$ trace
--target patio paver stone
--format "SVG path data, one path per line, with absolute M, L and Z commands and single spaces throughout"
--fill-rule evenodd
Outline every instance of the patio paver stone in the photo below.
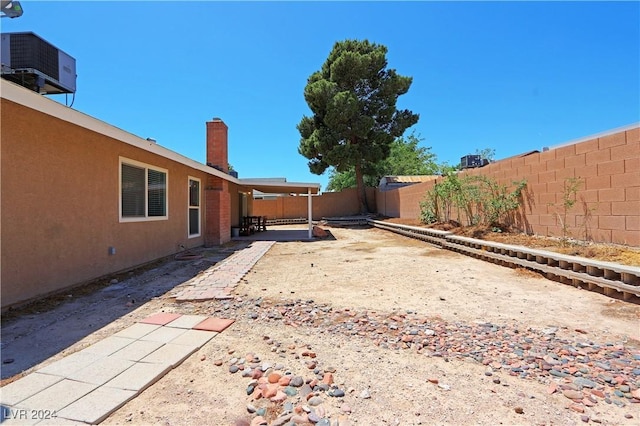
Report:
M 186 333 L 186 329 L 175 328 L 167 327 L 162 327 L 142 337 L 140 340 L 147 341 L 152 341 L 164 343 L 168 343 L 182 334 Z
M 207 318 L 206 316 L 198 315 L 183 315 L 167 324 L 165 324 L 169 327 L 178 328 L 183 328 L 190 329 Z
M 134 339 L 138 339 L 161 327 L 160 325 L 152 324 L 137 323 L 113 335 L 117 337 L 122 337 Z
M 174 339 L 169 343 L 179 345 L 196 346 L 201 347 L 218 334 L 217 332 L 201 330 L 192 329 L 187 331 L 183 334 Z
M 174 367 L 170 362 L 156 364 L 152 363 L 137 363 L 122 373 L 105 384 L 105 389 L 116 388 L 122 390 L 127 390 L 140 392 L 153 384 Z
M 87 383 L 83 383 L 67 379 L 58 382 L 18 404 L 16 408 L 25 408 L 31 410 L 48 410 L 58 412 L 63 408 L 95 389 L 98 385 Z
M 135 341 L 134 339 L 115 336 L 110 336 L 84 349 L 80 352 L 102 355 L 103 356 L 107 356 L 119 351 L 123 348 L 127 346 Z
M 135 362 L 127 360 L 113 357 L 106 357 L 78 371 L 68 375 L 68 378 L 76 381 L 98 385 L 102 385 L 132 366 Z
M 76 420 L 91 424 L 96 424 L 102 421 L 112 412 L 119 408 L 136 395 L 136 391 L 100 387 L 64 408 L 57 413 L 59 418 L 64 418 L 72 420 Z
M 119 351 L 112 354 L 112 357 L 115 358 L 133 361 L 138 361 L 163 346 L 162 342 L 138 340 L 133 343 L 125 347 Z
M 144 358 L 140 360 L 141 362 L 152 363 L 157 363 L 161 364 L 165 363 L 169 363 L 174 367 L 181 363 L 194 352 L 199 348 L 196 346 L 178 345 L 170 343 L 164 345 L 156 351 Z
M 228 327 L 235 321 L 231 319 L 215 318 L 208 318 L 200 323 L 193 327 L 196 330 L 200 330 L 220 332 L 224 331 Z
M 2 404 L 12 405 L 13 406 L 62 380 L 62 378 L 58 376 L 43 374 L 35 372 L 5 386 L 1 390 L 1 394 Z
M 169 313 L 159 313 L 150 316 L 139 322 L 146 324 L 165 325 L 172 321 L 173 321 L 181 316 L 181 314 Z

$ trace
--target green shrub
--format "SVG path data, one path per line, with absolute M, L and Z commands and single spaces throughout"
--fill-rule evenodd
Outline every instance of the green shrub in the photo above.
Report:
M 495 179 L 484 176 L 459 176 L 455 173 L 449 173 L 441 180 L 435 183 L 434 187 L 425 194 L 425 198 L 420 204 L 420 219 L 423 223 L 448 222 L 452 219 L 452 214 L 455 208 L 456 218 L 461 224 L 465 218 L 467 225 L 483 225 L 496 227 L 511 221 L 514 213 L 520 208 L 522 201 L 522 192 L 526 185 L 526 180 L 512 182 L 513 188 L 503 184 L 499 184 Z

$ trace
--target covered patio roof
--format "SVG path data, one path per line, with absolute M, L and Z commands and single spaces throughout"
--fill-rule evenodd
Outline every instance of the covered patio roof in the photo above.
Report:
M 256 190 L 264 193 L 287 194 L 292 194 L 307 195 L 308 223 L 308 239 L 312 239 L 312 231 L 313 227 L 312 222 L 312 195 L 318 195 L 320 191 L 320 183 L 310 183 L 288 182 L 280 180 L 258 179 L 237 179 L 241 185 L 251 190 Z
M 238 179 L 240 185 L 250 188 L 252 190 L 257 190 L 264 193 L 273 194 L 305 194 L 318 195 L 320 191 L 320 183 L 314 183 L 289 182 L 283 181 L 271 181 L 264 179 Z

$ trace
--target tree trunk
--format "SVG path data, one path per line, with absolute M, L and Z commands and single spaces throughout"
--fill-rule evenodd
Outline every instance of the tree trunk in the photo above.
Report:
M 360 212 L 360 214 L 369 214 L 366 198 L 366 190 L 364 182 L 364 178 L 360 164 L 355 164 L 355 172 L 357 193 Z

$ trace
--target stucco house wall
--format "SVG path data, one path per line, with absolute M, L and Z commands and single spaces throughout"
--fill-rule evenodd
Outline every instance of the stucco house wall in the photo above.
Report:
M 230 240 L 231 214 L 229 205 L 225 213 L 218 200 L 238 198 L 239 185 L 223 172 L 180 156 L 150 141 L 144 140 L 2 79 L 0 176 L 1 190 L 1 264 L 0 275 L 2 307 L 25 301 L 112 273 L 128 269 L 205 243 L 206 232 L 212 235 L 211 244 L 221 244 Z M 120 169 L 122 161 L 165 170 L 167 178 L 167 218 L 151 220 L 133 220 L 120 218 Z M 189 236 L 189 180 L 200 181 L 199 234 Z M 221 183 L 221 190 L 206 187 L 213 178 Z M 208 211 L 217 211 L 216 217 L 209 217 Z M 209 197 L 207 193 L 217 193 L 217 197 Z
M 221 245 L 231 241 L 231 227 L 240 225 L 242 216 L 253 215 L 252 193 L 256 189 L 308 193 L 318 193 L 319 184 L 287 182 L 268 186 L 242 181 L 228 174 L 228 128 L 222 120 L 216 117 L 206 123 L 206 164 L 194 161 L 149 140 L 143 139 L 6 80 L 0 79 L 0 291 L 2 309 L 148 263 L 193 247 Z M 152 206 L 153 213 L 146 214 L 146 205 Z

